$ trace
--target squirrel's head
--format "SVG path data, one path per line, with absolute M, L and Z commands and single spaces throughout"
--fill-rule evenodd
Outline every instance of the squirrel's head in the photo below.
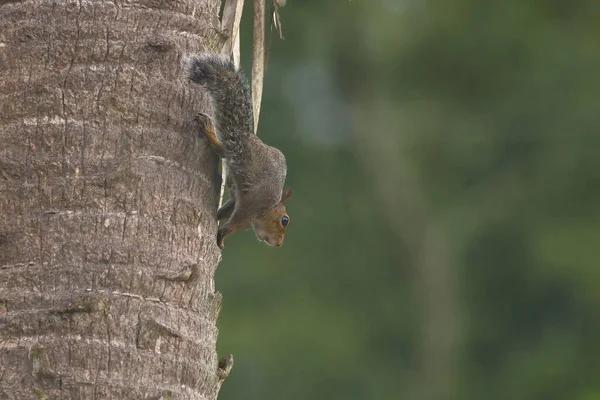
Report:
M 280 202 L 274 207 L 256 218 L 252 222 L 252 226 L 258 238 L 270 245 L 279 247 L 283 245 L 284 238 L 287 226 L 289 226 L 290 218 L 286 210 L 285 203 L 292 195 L 291 189 L 288 188 L 283 190 Z

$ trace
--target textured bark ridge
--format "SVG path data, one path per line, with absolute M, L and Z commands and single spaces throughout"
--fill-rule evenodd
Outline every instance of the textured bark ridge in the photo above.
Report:
M 217 336 L 216 321 L 220 306 L 220 294 L 214 290 L 213 275 L 220 256 L 215 240 L 218 185 L 217 160 L 197 134 L 193 114 L 207 109 L 207 98 L 201 90 L 187 82 L 181 61 L 185 53 L 218 47 L 223 39 L 218 29 L 218 1 L 205 0 L 77 1 L 48 0 L 0 1 L 0 399 L 215 399 L 220 383 L 215 345 Z

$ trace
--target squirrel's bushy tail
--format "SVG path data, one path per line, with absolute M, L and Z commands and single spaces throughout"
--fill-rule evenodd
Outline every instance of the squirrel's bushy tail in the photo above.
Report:
M 191 57 L 189 67 L 189 79 L 201 85 L 209 92 L 215 103 L 217 123 L 222 134 L 237 132 L 253 133 L 253 126 L 252 102 L 249 87 L 245 77 L 241 71 L 237 70 L 234 64 L 227 58 L 212 53 L 204 53 Z

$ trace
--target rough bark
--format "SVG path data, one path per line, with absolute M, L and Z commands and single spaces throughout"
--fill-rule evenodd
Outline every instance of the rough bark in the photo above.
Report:
M 0 1 L 0 399 L 215 399 L 221 382 L 217 375 L 216 320 L 220 306 L 220 294 L 214 290 L 213 274 L 220 257 L 215 241 L 218 186 L 217 161 L 195 130 L 193 115 L 208 106 L 206 94 L 187 83 L 182 64 L 185 53 L 219 48 L 222 41 L 218 23 L 219 0 L 64 1 L 34 0 L 22 2 Z

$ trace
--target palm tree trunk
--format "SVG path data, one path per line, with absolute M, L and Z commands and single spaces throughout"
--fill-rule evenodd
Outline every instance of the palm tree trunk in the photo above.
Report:
M 216 245 L 217 160 L 197 134 L 192 117 L 207 107 L 202 91 L 187 84 L 182 59 L 186 53 L 219 46 L 222 39 L 218 30 L 218 0 L 183 0 L 178 2 L 68 1 L 32 0 L 25 2 L 0 2 L 0 399 L 215 399 L 220 385 L 217 374 L 216 323 L 221 295 L 214 289 L 213 275 L 221 255 Z

